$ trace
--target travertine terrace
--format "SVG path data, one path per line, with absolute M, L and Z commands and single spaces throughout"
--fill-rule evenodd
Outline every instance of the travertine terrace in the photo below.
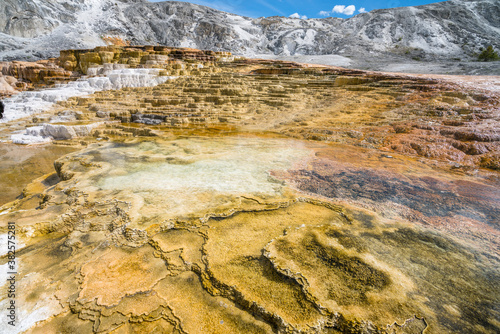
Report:
M 68 50 L 49 62 L 54 71 L 28 75 L 43 65 L 5 63 L 2 70 L 18 90 L 48 88 L 60 83 L 108 74 L 120 68 L 156 69 L 158 77 L 169 77 L 150 87 L 124 87 L 61 99 L 33 115 L 0 124 L 1 150 L 7 159 L 1 163 L 0 182 L 11 190 L 1 198 L 0 221 L 2 234 L 7 232 L 7 222 L 16 222 L 21 245 L 18 252 L 19 326 L 15 332 L 48 333 L 495 333 L 500 330 L 499 289 L 500 146 L 498 77 L 489 77 L 487 89 L 469 80 L 380 73 L 279 61 L 237 58 L 228 53 L 149 46 L 139 47 L 115 46 L 86 50 Z M 21 146 L 8 142 L 25 131 L 24 139 L 43 137 L 43 146 Z M 13 174 L 12 165 L 23 167 Z

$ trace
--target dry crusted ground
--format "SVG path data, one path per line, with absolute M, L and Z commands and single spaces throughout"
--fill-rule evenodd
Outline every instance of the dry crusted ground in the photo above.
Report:
M 266 61 L 241 60 L 213 65 L 216 70 L 181 76 L 156 87 L 102 92 L 62 102 L 48 114 L 16 122 L 10 130 L 41 122 L 51 114 L 71 110 L 83 123 L 107 121 L 89 137 L 56 142 L 41 149 L 48 157 L 37 166 L 30 162 L 30 148 L 4 144 L 1 149 L 14 157 L 24 153 L 22 180 L 41 176 L 23 188 L 21 197 L 4 205 L 0 217 L 3 234 L 7 232 L 7 221 L 17 222 L 18 236 L 25 246 L 18 252 L 19 325 L 30 333 L 492 333 L 500 331 L 499 288 L 500 146 L 498 89 L 491 89 L 496 77 L 486 89 L 467 78 L 435 78 L 367 72 Z M 12 162 L 1 170 L 2 184 L 13 183 Z M 55 161 L 55 172 L 46 172 L 51 158 L 67 153 L 63 150 L 74 151 Z

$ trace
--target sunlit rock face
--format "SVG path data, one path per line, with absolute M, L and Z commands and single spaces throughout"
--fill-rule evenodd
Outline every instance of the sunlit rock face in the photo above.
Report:
M 66 70 L 62 67 L 58 66 L 58 61 L 53 58 L 49 60 L 41 60 L 37 62 L 25 62 L 21 61 L 7 62 L 0 62 L 0 98 L 4 98 L 15 94 L 24 90 L 42 87 L 49 84 L 53 84 L 59 82 L 66 82 L 76 79 L 77 75 L 75 73 Z
M 97 91 L 119 89 L 126 87 L 141 87 L 157 85 L 166 81 L 170 77 L 158 77 L 159 70 L 151 69 L 119 69 L 109 71 L 105 76 L 101 76 L 85 78 L 74 81 L 67 84 L 62 84 L 55 87 L 39 91 L 26 91 L 4 100 L 5 108 L 4 115 L 0 122 L 7 122 L 32 115 L 50 109 L 55 102 L 66 100 L 71 97 L 88 95 Z
M 131 67 L 152 66 L 141 71 L 154 74 L 133 87 L 116 87 L 54 101 L 44 110 L 0 124 L 0 184 L 8 191 L 0 197 L 0 240 L 7 240 L 7 222 L 17 223 L 17 327 L 13 328 L 1 320 L 6 333 L 343 333 L 496 333 L 500 330 L 498 309 L 500 265 L 498 217 L 500 213 L 500 180 L 498 172 L 498 78 L 413 77 L 262 60 L 234 59 L 229 55 L 193 50 L 157 50 L 151 46 L 136 51 L 117 48 L 112 55 L 93 50 L 63 52 L 62 58 L 76 69 L 84 62 L 90 78 L 66 83 L 70 86 L 86 80 L 112 80 L 108 75 L 116 70 L 131 73 L 137 69 L 111 68 L 132 57 Z M 12 144 L 18 138 L 29 135 L 47 142 L 36 146 Z M 0 273 L 6 281 L 7 257 L 1 249 Z M 3 293 L 0 298 L 0 308 L 5 310 L 10 299 Z M 103 57 L 115 64 L 103 65 Z M 176 76 L 160 83 L 154 80 Z

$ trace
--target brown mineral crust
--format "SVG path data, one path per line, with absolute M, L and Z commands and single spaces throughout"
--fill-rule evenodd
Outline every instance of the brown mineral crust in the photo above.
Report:
M 240 333 L 273 333 L 272 327 L 265 322 L 256 320 L 251 314 L 244 311 L 241 308 L 225 298 L 210 295 L 202 285 L 198 276 L 192 272 L 185 272 L 177 276 L 169 277 L 161 281 L 155 289 L 162 298 L 169 301 L 168 303 L 172 309 L 174 314 L 182 320 L 182 328 L 184 332 L 193 333 L 231 333 L 235 332 Z
M 17 91 L 22 88 L 24 86 L 23 83 L 19 82 L 18 81 L 15 77 L 11 76 L 6 76 L 2 74 L 0 74 L 0 98 L 5 98 L 15 94 L 19 92 Z
M 0 143 L 0 154 L 4 161 L 0 169 L 0 183 L 2 186 L 2 191 L 0 195 L 0 205 L 13 201 L 22 194 L 23 189 L 32 181 L 37 178 L 47 174 L 51 174 L 54 170 L 54 161 L 60 157 L 78 149 L 70 147 L 50 145 L 42 147 L 28 147 L 5 143 Z M 53 181 L 50 177 L 41 181 L 48 185 Z
M 480 166 L 482 167 L 491 169 L 496 170 L 500 170 L 500 153 L 496 152 L 492 153 L 488 153 L 481 157 Z
M 130 46 L 130 42 L 120 37 L 116 36 L 105 36 L 101 38 L 107 45 L 112 46 Z
M 144 246 L 139 250 L 122 248 L 112 249 L 101 257 L 95 261 L 90 262 L 83 266 L 81 273 L 84 277 L 84 279 L 78 301 L 84 303 L 91 300 L 97 296 L 97 304 L 109 307 L 117 304 L 124 296 L 147 292 L 162 278 L 168 273 L 165 267 L 163 260 L 154 256 L 152 248 L 148 246 Z M 134 276 L 134 281 L 128 280 L 123 283 L 123 277 Z
M 161 252 L 169 265 L 185 266 L 189 269 L 192 264 L 202 264 L 202 257 L 201 248 L 204 242 L 204 239 L 202 235 L 186 230 L 179 229 L 181 230 L 173 230 L 168 233 L 159 233 L 152 238 L 150 242 L 157 250 Z M 173 260 L 169 255 L 171 254 L 178 258 L 177 261 Z M 194 245 L 198 245 L 198 247 L 191 247 Z M 179 250 L 179 253 L 174 253 Z
M 414 76 L 363 71 L 279 61 L 236 58 L 227 53 L 157 46 L 109 46 L 88 50 L 63 50 L 59 59 L 32 65 L 36 69 L 60 67 L 53 72 L 28 70 L 26 64 L 11 68 L 45 86 L 52 82 L 47 75 L 73 71 L 80 73 L 112 63 L 134 68 L 149 67 L 161 69 L 161 75 L 180 76 L 159 86 L 99 92 L 59 103 L 52 111 L 19 122 L 16 129 L 45 121 L 49 115 L 68 109 L 78 116 L 75 124 L 107 121 L 88 136 L 57 143 L 78 151 L 55 161 L 56 173 L 48 171 L 23 188 L 23 197 L 3 206 L 0 215 L 2 233 L 6 233 L 7 221 L 16 221 L 22 245 L 19 252 L 20 315 L 29 332 L 114 333 L 148 332 L 171 333 L 393 333 L 498 332 L 498 281 L 500 194 L 499 176 L 498 92 L 487 85 L 498 79 Z M 239 188 L 252 184 L 248 193 L 221 190 L 226 184 L 215 177 L 220 169 L 246 176 Z M 239 165 L 229 165 L 226 156 L 245 158 Z M 30 176 L 34 166 L 29 159 L 22 166 Z M 264 180 L 251 180 L 256 172 L 265 172 Z M 289 165 L 274 164 L 285 156 L 290 157 Z M 268 169 L 249 169 L 254 161 Z M 15 85 L 11 75 L 4 82 Z M 194 186 L 184 182 L 188 174 Z
M 7 78 L 11 77 L 15 79 L 15 88 L 18 90 L 26 90 L 27 88 L 42 87 L 56 83 L 62 83 L 79 78 L 78 74 L 66 70 L 60 67 L 57 59 L 52 59 L 48 60 L 43 60 L 35 62 L 14 61 L 10 62 L 0 62 L 0 74 Z
M 361 317 L 367 317 L 377 323 L 377 319 L 396 318 L 398 323 L 404 323 L 404 313 L 427 314 L 424 321 L 421 317 L 418 326 L 434 333 L 464 330 L 465 326 L 470 330 L 477 327 L 465 319 L 471 316 L 469 306 L 468 293 L 481 294 L 481 299 L 490 306 L 493 301 L 489 293 L 497 294 L 492 289 L 489 275 L 470 261 L 471 257 L 479 255 L 463 248 L 449 239 L 443 238 L 431 232 L 393 226 L 387 229 L 378 230 L 369 228 L 364 232 L 356 228 L 357 221 L 353 226 L 329 226 L 306 228 L 291 231 L 284 236 L 276 239 L 266 246 L 265 256 L 269 258 L 277 270 L 290 277 L 298 277 L 308 292 L 317 297 L 320 304 L 334 310 L 342 309 L 341 313 L 347 317 L 354 313 Z M 471 290 L 458 298 L 453 286 L 461 281 L 472 280 L 482 285 L 485 290 L 474 285 L 466 288 Z M 469 319 L 484 326 L 480 331 L 488 332 L 494 328 L 487 319 L 494 314 L 485 310 L 487 315 L 480 317 L 473 316 Z M 462 318 L 456 319 L 457 312 L 443 313 L 436 311 L 444 305 L 439 300 L 446 300 L 447 309 L 462 310 Z M 448 274 L 457 266 L 461 266 L 460 277 L 454 278 Z M 398 250 L 394 249 L 388 257 L 386 251 L 396 243 L 400 245 Z M 361 308 L 354 305 L 368 303 L 372 308 Z M 371 316 L 361 316 L 359 312 L 371 312 Z M 432 292 L 433 296 L 430 300 L 422 297 Z M 435 267 L 424 264 L 431 262 L 436 264 L 441 263 Z M 361 279 L 353 279 L 354 275 L 363 275 Z M 341 284 L 334 284 L 335 280 L 346 281 Z M 399 307 L 390 307 L 396 303 Z M 478 270 L 484 273 L 478 275 Z
M 295 228 L 303 224 L 323 224 L 328 221 L 343 221 L 342 217 L 335 212 L 323 207 L 315 207 L 306 203 L 287 208 L 262 214 L 258 212 L 240 213 L 227 219 L 216 219 L 210 224 L 214 227 L 207 231 L 207 242 L 204 247 L 209 275 L 218 289 L 236 294 L 238 303 L 249 306 L 254 305 L 254 312 L 259 312 L 260 316 L 271 321 L 282 330 L 303 330 L 308 327 L 320 328 L 326 317 L 309 296 L 303 293 L 299 284 L 294 280 L 283 279 L 282 275 L 274 270 L 267 259 L 262 256 L 261 252 L 265 245 L 273 238 L 279 236 L 288 228 Z M 259 226 L 269 226 L 265 230 L 257 228 Z
M 288 276 L 294 277 L 303 285 L 305 290 L 313 296 L 318 304 L 334 312 L 339 312 L 348 318 L 357 317 L 383 323 L 387 318 L 400 319 L 412 312 L 409 308 L 401 307 L 397 310 L 391 310 L 387 305 L 403 302 L 409 292 L 415 289 L 414 283 L 400 271 L 372 258 L 366 257 L 361 253 L 341 246 L 333 242 L 333 236 L 342 236 L 333 229 L 325 231 L 320 228 L 306 228 L 294 229 L 285 235 L 272 240 L 265 248 L 264 254 L 278 271 Z M 370 303 L 373 308 L 362 311 L 359 306 Z M 413 312 L 417 312 L 413 307 Z
M 430 168 L 418 162 L 412 162 L 403 156 L 389 156 L 373 150 L 359 150 L 355 153 L 352 148 L 342 146 L 318 150 L 314 159 L 308 162 L 307 168 L 282 172 L 273 172 L 274 176 L 289 181 L 302 191 L 327 198 L 345 201 L 368 207 L 374 210 L 385 212 L 390 216 L 389 212 L 396 212 L 412 221 L 460 235 L 465 240 L 474 240 L 477 247 L 491 247 L 492 251 L 500 256 L 498 245 L 500 241 L 497 218 L 500 214 L 500 194 L 498 180 L 490 179 L 486 176 L 481 178 L 475 177 L 453 176 L 439 168 Z

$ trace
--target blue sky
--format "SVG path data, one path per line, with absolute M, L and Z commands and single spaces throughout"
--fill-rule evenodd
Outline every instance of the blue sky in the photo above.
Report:
M 282 16 L 289 16 L 295 14 L 295 17 L 321 18 L 330 16 L 347 18 L 360 13 L 360 10 L 370 11 L 376 9 L 420 5 L 438 2 L 438 1 L 426 0 L 342 0 L 256 0 L 251 1 L 245 0 L 193 0 L 191 1 L 184 1 L 207 6 L 224 11 L 255 18 L 265 16 L 265 17 L 277 15 Z M 159 2 L 162 0 L 148 0 L 154 2 Z

